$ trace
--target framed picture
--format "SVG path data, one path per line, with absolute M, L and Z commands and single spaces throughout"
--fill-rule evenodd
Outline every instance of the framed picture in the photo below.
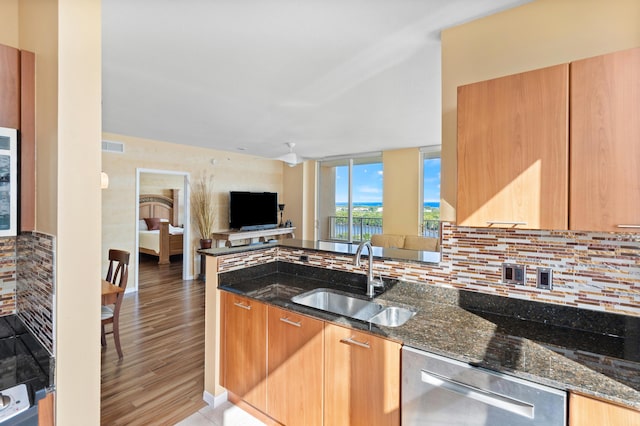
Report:
M 0 237 L 11 236 L 17 235 L 17 134 L 17 130 L 13 129 L 0 127 Z

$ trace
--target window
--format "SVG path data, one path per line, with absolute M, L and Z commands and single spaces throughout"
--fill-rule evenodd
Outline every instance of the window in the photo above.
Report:
M 422 172 L 423 176 L 423 209 L 422 236 L 439 237 L 440 217 L 440 189 L 441 167 L 441 150 L 440 146 L 423 147 L 421 150 L 423 158 L 423 168 Z
M 382 233 L 382 218 L 383 204 L 382 200 L 383 180 L 383 167 L 381 154 L 360 157 L 342 158 L 320 161 L 319 166 L 319 198 L 318 202 L 319 240 L 354 242 L 370 239 L 371 235 L 377 233 Z

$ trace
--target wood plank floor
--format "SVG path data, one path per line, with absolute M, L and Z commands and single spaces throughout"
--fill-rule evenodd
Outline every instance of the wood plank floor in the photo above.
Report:
M 153 257 L 141 258 L 139 276 L 139 292 L 125 296 L 120 315 L 121 342 L 124 355 L 122 362 L 118 360 L 112 335 L 107 335 L 107 346 L 102 352 L 101 385 L 101 425 L 173 425 L 207 405 L 202 401 L 204 385 L 204 282 L 196 280 L 184 282 L 181 278 L 182 261 L 173 262 L 169 265 L 158 265 Z

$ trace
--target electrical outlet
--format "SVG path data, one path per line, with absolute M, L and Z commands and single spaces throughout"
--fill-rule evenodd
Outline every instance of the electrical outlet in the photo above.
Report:
M 549 268 L 537 267 L 537 288 L 547 290 L 552 290 L 552 270 Z
M 526 285 L 526 265 L 515 264 L 507 263 L 502 263 L 502 279 L 503 283 L 507 284 Z
M 514 281 L 513 280 L 513 274 L 514 276 L 513 270 L 514 270 L 513 266 L 509 265 L 503 265 L 503 281 L 508 282 Z

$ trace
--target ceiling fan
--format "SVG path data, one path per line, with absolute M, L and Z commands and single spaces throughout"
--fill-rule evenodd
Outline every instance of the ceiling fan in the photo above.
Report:
M 301 163 L 305 160 L 292 151 L 296 144 L 292 142 L 285 144 L 290 148 L 288 153 L 278 157 L 276 159 L 280 160 L 287 164 L 288 166 L 293 167 L 300 163 Z

